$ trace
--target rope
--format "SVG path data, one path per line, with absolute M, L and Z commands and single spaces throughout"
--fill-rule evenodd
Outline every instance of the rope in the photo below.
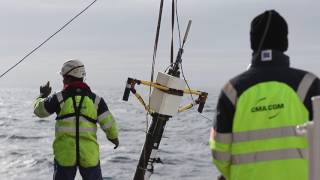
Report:
M 54 33 L 46 39 L 36 47 L 28 53 L 19 61 L 3 73 L 0 76 L 1 79 L 3 77 L 17 66 L 25 60 L 31 55 L 35 52 L 46 43 L 52 38 L 56 35 L 66 27 L 72 22 L 76 19 L 83 13 L 89 9 L 93 4 L 97 2 L 97 0 L 95 0 L 92 2 L 87 6 L 84 9 L 71 19 L 65 24 Z

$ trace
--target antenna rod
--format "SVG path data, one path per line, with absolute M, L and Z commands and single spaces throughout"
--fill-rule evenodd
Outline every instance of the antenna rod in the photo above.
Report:
M 187 40 L 189 33 L 192 23 L 192 20 L 189 20 L 187 28 L 185 34 L 183 41 L 183 43 L 182 48 Z

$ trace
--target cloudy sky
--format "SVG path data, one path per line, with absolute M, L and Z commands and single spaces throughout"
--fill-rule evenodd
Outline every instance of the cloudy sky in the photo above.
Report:
M 64 61 L 73 58 L 81 59 L 86 65 L 88 73 L 87 81 L 93 86 L 101 88 L 114 87 L 122 87 L 126 78 L 130 76 L 142 79 L 149 79 L 154 39 L 160 0 L 98 0 L 96 4 L 58 35 L 0 81 L 1 87 L 36 87 L 49 79 L 55 87 L 59 89 L 61 79 L 57 73 Z M 185 73 L 194 88 L 221 87 L 225 81 L 244 70 L 249 62 L 251 54 L 249 38 L 250 21 L 257 15 L 268 9 L 275 9 L 287 19 L 289 26 L 289 49 L 287 53 L 291 58 L 293 66 L 310 70 L 320 76 L 320 26 L 319 22 L 320 16 L 320 1 L 315 0 L 187 0 L 180 0 L 179 5 L 181 27 L 184 31 L 189 19 L 193 19 L 193 24 L 183 58 Z M 0 71 L 2 72 L 24 56 L 29 51 L 54 32 L 73 16 L 91 2 L 90 0 L 1 0 L 0 11 Z M 165 0 L 165 8 L 157 62 L 157 71 L 163 71 L 169 62 L 170 32 L 170 0 Z

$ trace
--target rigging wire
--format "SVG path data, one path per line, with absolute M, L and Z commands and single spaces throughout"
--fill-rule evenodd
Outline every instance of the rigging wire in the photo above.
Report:
M 186 84 L 188 89 L 189 89 L 190 92 L 191 90 L 190 86 L 185 76 L 183 69 L 182 63 L 180 64 L 181 68 L 181 73 Z M 205 119 L 212 121 L 214 120 L 202 114 L 197 111 L 198 112 L 198 116 L 199 115 Z M 192 100 L 193 103 L 195 103 L 195 100 L 192 94 L 190 94 L 190 96 Z
M 179 38 L 179 44 L 180 48 L 183 48 L 185 41 L 184 41 L 182 45 L 181 38 L 180 24 L 179 19 L 178 4 L 177 0 L 175 0 L 176 2 L 176 8 L 175 6 L 176 16 L 177 26 Z M 186 84 L 189 91 L 191 91 L 191 88 L 186 78 L 183 70 L 183 66 L 181 62 L 180 65 L 181 73 Z M 214 120 L 212 119 L 211 119 L 198 112 L 199 115 L 205 119 L 212 121 Z M 191 97 L 193 103 L 195 103 L 195 100 L 192 94 L 190 94 L 190 98 Z M 188 33 L 188 30 L 187 31 Z
M 81 11 L 72 18 L 60 28 L 54 33 L 46 39 L 36 47 L 28 53 L 20 60 L 15 64 L 3 73 L 0 76 L 0 80 L 3 77 L 17 66 L 25 60 L 31 55 L 35 52 L 41 47 L 45 44 L 52 38 L 60 32 L 76 19 L 82 14 L 86 11 L 94 4 L 98 1 L 96 0 L 95 0 L 92 2 Z

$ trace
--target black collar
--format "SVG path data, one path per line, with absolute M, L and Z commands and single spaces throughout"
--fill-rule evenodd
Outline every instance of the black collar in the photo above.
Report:
M 277 50 L 262 50 L 261 53 L 254 52 L 252 55 L 251 67 L 276 67 L 274 66 L 281 67 L 289 67 L 290 64 L 289 57 L 282 52 Z

